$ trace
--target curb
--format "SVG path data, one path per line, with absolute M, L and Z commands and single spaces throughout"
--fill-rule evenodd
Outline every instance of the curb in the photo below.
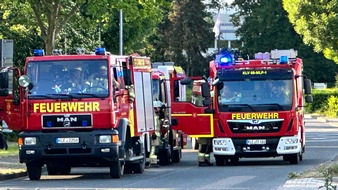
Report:
M 304 118 L 309 119 L 316 119 L 318 121 L 329 123 L 338 123 L 338 118 L 328 118 L 322 115 L 317 115 L 305 114 Z
M 25 171 L 26 172 L 22 172 L 7 174 L 0 174 L 0 181 L 8 180 L 17 178 L 27 176 L 27 172 Z

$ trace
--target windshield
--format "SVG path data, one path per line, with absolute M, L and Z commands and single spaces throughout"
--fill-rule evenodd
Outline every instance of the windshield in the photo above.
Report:
M 254 80 L 232 81 L 222 81 L 223 87 L 218 94 L 218 100 L 219 110 L 227 112 L 228 111 L 269 111 L 290 110 L 292 105 L 292 79 L 265 79 L 263 80 Z
M 107 60 L 50 60 L 46 61 L 30 61 L 27 65 L 27 74 L 31 80 L 33 87 L 30 91 L 29 98 L 38 97 L 51 98 L 58 97 L 68 97 L 75 98 L 79 95 L 93 97 L 104 97 L 108 96 L 109 89 L 108 88 L 108 65 Z

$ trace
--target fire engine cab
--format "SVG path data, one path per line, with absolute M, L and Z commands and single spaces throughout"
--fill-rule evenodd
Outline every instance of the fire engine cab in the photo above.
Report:
M 268 53 L 257 53 L 253 60 L 235 60 L 233 55 L 227 52 L 222 52 L 216 55 L 216 59 L 210 62 L 210 78 L 203 83 L 200 83 L 200 78 L 193 78 L 180 80 L 181 84 L 193 87 L 194 81 L 198 81 L 201 87 L 202 105 L 194 104 L 190 101 L 173 101 L 172 106 L 172 116 L 178 120 L 178 124 L 174 127 L 198 138 L 199 148 L 198 157 L 199 165 L 210 164 L 210 153 L 213 153 L 217 166 L 226 165 L 231 162 L 236 163 L 243 157 L 272 157 L 283 156 L 283 160 L 288 161 L 292 164 L 297 164 L 302 159 L 305 148 L 304 105 L 303 95 L 307 103 L 312 102 L 311 89 L 311 80 L 302 74 L 303 66 L 302 60 L 297 57 L 297 52 L 293 50 L 274 50 Z
M 150 58 L 137 56 L 121 56 L 108 54 L 104 48 L 97 48 L 93 54 L 84 54 L 84 50 L 79 50 L 77 55 L 63 55 L 58 51 L 54 51 L 54 55 L 45 56 L 43 50 L 35 50 L 33 57 L 27 57 L 23 71 L 14 67 L 5 67 L 0 70 L 0 109 L 5 111 L 0 112 L 0 119 L 4 120 L 12 130 L 21 131 L 18 141 L 20 162 L 26 164 L 28 175 L 31 180 L 39 180 L 41 176 L 41 167 L 46 164 L 48 175 L 66 175 L 70 173 L 72 167 L 88 167 L 98 166 L 110 168 L 110 174 L 112 178 L 119 178 L 125 173 L 143 173 L 146 159 L 146 152 L 150 151 L 150 138 L 149 133 L 154 130 L 154 117 L 153 106 L 151 83 L 151 63 Z
M 173 130 L 172 126 L 171 109 L 171 93 L 172 89 L 170 86 L 170 78 L 184 78 L 185 74 L 184 70 L 179 66 L 174 66 L 174 62 L 154 62 L 152 65 L 153 92 L 154 108 L 157 114 L 155 121 L 159 124 L 155 125 L 160 129 L 158 134 L 156 138 L 152 141 L 157 153 L 157 157 L 159 160 L 160 165 L 166 165 L 171 162 L 176 163 L 180 161 L 182 154 L 182 150 L 186 144 L 186 135 L 181 132 L 183 131 Z M 184 99 L 184 94 L 182 93 L 177 96 L 178 99 Z M 184 91 L 185 85 L 180 85 L 181 92 L 186 92 Z

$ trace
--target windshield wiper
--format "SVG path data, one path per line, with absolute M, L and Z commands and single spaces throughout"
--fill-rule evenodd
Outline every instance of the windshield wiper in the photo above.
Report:
M 46 95 L 36 94 L 29 94 L 29 96 L 27 97 L 32 98 L 45 98 L 54 99 L 56 98 L 50 95 Z
M 247 107 L 251 108 L 252 111 L 255 111 L 253 107 L 251 105 L 247 104 L 227 104 L 228 105 L 224 105 L 228 107 L 230 105 L 231 107 L 235 107 L 240 106 Z
M 85 93 L 70 93 L 73 95 L 74 94 L 75 95 L 82 96 L 80 95 L 86 96 L 98 98 L 104 99 L 107 95 L 106 94 L 102 94 L 98 95 L 99 94 Z
M 45 95 L 53 99 L 68 99 L 66 98 L 70 99 L 68 98 L 74 99 L 72 98 L 81 99 L 78 97 L 76 97 L 70 94 L 47 94 Z
M 285 111 L 285 110 L 280 104 L 274 103 L 270 103 L 272 104 L 259 104 L 262 105 L 270 105 L 279 107 L 281 110 Z

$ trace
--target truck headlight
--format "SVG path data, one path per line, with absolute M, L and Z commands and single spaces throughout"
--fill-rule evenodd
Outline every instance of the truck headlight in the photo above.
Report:
M 215 139 L 214 142 L 215 145 L 226 145 L 227 144 L 226 140 L 221 140 Z
M 286 139 L 285 144 L 297 144 L 298 143 L 298 139 L 296 138 L 289 138 L 291 139 Z
M 25 137 L 24 140 L 24 144 L 27 145 L 36 145 L 36 137 Z
M 112 139 L 110 135 L 100 135 L 99 138 L 99 143 L 111 143 L 112 141 Z

